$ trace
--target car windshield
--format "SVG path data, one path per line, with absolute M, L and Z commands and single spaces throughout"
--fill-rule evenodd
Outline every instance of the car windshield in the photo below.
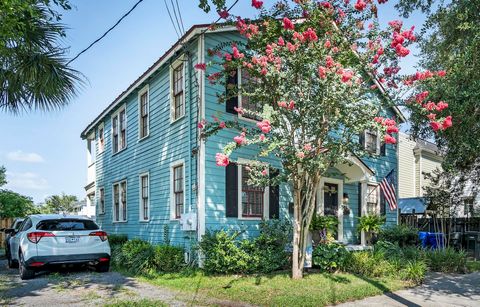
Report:
M 89 220 L 75 219 L 56 219 L 52 220 L 47 220 L 41 221 L 37 224 L 36 228 L 37 230 L 54 231 L 82 230 L 95 230 L 99 229 L 98 225 L 94 222 Z

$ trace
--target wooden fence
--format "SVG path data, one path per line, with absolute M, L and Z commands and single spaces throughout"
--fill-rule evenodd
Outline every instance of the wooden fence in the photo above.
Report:
M 447 235 L 453 232 L 480 231 L 480 217 L 468 218 L 436 218 L 424 217 L 412 214 L 400 214 L 400 224 L 409 226 L 418 229 L 419 231 L 434 232 L 439 230 L 441 224 L 445 225 L 446 232 L 446 236 Z
M 14 220 L 14 218 L 3 218 L 1 219 L 0 220 L 0 229 L 9 228 L 10 228 Z M 0 248 L 2 248 L 4 247 L 5 237 L 6 236 L 4 232 L 2 230 L 0 233 Z

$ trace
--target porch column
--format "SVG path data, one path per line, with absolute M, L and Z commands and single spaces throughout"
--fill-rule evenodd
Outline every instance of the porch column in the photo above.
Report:
M 361 210 L 360 215 L 363 216 L 367 215 L 367 183 L 366 181 L 362 181 L 361 184 L 361 195 L 358 196 L 361 197 Z M 366 235 L 364 231 L 361 231 L 361 245 L 365 246 L 367 242 L 366 241 Z

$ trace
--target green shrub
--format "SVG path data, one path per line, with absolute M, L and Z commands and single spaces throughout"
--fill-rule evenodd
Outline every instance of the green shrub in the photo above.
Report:
M 181 270 L 185 265 L 184 256 L 184 251 L 182 248 L 169 245 L 155 245 L 154 248 L 154 261 L 155 267 L 158 272 L 177 272 Z
M 417 229 L 404 225 L 394 225 L 396 226 L 391 226 L 381 229 L 378 236 L 379 240 L 397 244 L 401 247 L 412 246 L 416 246 L 418 243 L 418 236 Z
M 401 248 L 397 243 L 393 243 L 386 241 L 379 241 L 375 244 L 374 249 L 375 253 L 383 255 L 386 259 L 405 260 L 413 260 L 415 261 L 420 260 L 425 261 L 425 252 L 423 249 L 413 246 L 405 247 Z
M 427 269 L 427 267 L 426 263 L 422 260 L 415 260 L 413 261 L 408 261 L 400 271 L 399 275 L 402 280 L 410 281 L 412 283 L 416 285 L 423 283 Z
M 121 251 L 117 259 L 116 265 L 125 269 L 129 272 L 133 274 L 146 274 L 150 273 L 155 269 L 154 254 L 154 249 L 153 245 L 148 242 L 144 241 L 140 239 L 134 239 L 128 241 L 121 246 Z
M 345 271 L 348 272 L 368 277 L 381 277 L 393 275 L 397 271 L 397 267 L 398 263 L 395 261 L 389 261 L 384 258 L 383 254 L 377 253 L 372 252 L 374 251 L 361 251 L 355 252 L 348 253 L 348 256 L 345 262 Z
M 212 274 L 222 273 L 226 274 L 235 273 L 248 273 L 248 269 L 251 265 L 251 256 L 240 247 L 242 243 L 235 239 L 241 234 L 238 232 L 229 233 L 223 230 L 213 232 L 207 231 L 199 244 L 200 249 L 203 253 L 205 257 L 204 264 L 204 268 L 205 272 Z
M 260 226 L 260 235 L 252 240 L 253 246 L 253 251 L 252 255 L 254 259 L 254 271 L 259 272 L 266 273 L 285 268 L 289 262 L 289 253 L 287 253 L 285 249 L 286 245 L 291 243 L 292 237 L 292 226 L 290 221 L 274 219 L 274 220 L 261 221 Z M 246 246 L 249 245 L 245 243 L 242 245 Z M 251 245 L 249 250 L 252 250 Z
M 323 271 L 329 272 L 333 272 L 338 270 L 344 267 L 348 256 L 348 253 L 344 246 L 338 243 L 330 242 L 331 243 L 320 244 L 314 249 L 313 254 L 313 262 L 314 266 L 319 268 Z
M 128 236 L 125 234 L 109 234 L 108 236 L 108 240 L 111 246 L 112 245 L 122 245 L 128 241 Z
M 427 262 L 428 266 L 430 270 L 437 272 L 452 273 L 467 273 L 467 257 L 465 252 L 461 251 L 456 251 L 452 248 L 446 248 L 444 249 L 429 250 L 426 252 Z
M 313 231 L 318 230 L 320 231 L 325 230 L 329 233 L 334 235 L 337 231 L 338 227 L 338 217 L 334 216 L 329 216 L 319 215 L 313 214 L 312 219 L 310 226 L 310 230 Z

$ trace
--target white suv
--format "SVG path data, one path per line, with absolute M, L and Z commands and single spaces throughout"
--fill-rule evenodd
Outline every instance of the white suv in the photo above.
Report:
M 13 265 L 19 265 L 20 278 L 25 279 L 29 279 L 34 277 L 36 271 L 44 270 L 48 265 L 65 264 L 86 264 L 95 266 L 97 272 L 107 272 L 109 269 L 110 258 L 111 252 L 107 237 L 107 233 L 99 229 L 99 227 L 96 223 L 89 219 L 77 216 L 71 216 L 55 214 L 56 215 L 31 215 L 24 220 L 17 233 L 14 234 L 10 240 L 10 248 Z

